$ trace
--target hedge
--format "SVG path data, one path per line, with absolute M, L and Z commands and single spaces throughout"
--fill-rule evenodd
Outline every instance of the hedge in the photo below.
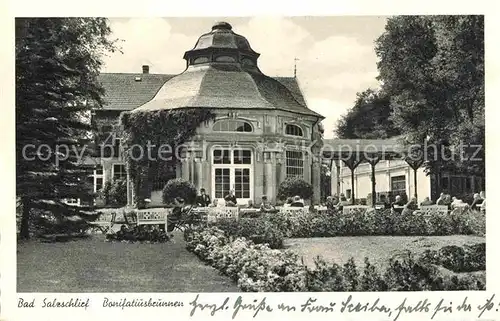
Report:
M 317 212 L 298 214 L 292 216 L 279 213 L 266 215 L 257 219 L 268 220 L 282 231 L 288 237 L 298 238 L 303 237 L 361 236 L 368 235 L 414 236 L 449 235 L 459 234 L 466 235 L 485 235 L 485 214 L 470 210 L 462 212 L 457 211 L 447 215 L 436 215 L 426 220 L 422 216 L 406 210 L 401 214 L 396 214 L 388 210 L 376 211 L 372 209 L 368 210 L 350 213 L 343 213 L 339 211 Z

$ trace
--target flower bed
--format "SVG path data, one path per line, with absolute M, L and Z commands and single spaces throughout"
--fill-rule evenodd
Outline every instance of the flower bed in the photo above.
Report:
M 227 232 L 215 227 L 210 227 L 200 231 L 189 231 L 186 235 L 187 249 L 235 281 L 242 291 L 256 292 L 265 291 L 269 292 L 306 291 L 409 291 L 432 290 L 483 290 L 485 286 L 483 276 L 471 275 L 451 275 L 441 273 L 438 267 L 420 258 L 416 259 L 410 253 L 405 257 L 392 259 L 386 271 L 382 275 L 366 258 L 364 268 L 360 271 L 352 259 L 342 266 L 334 263 L 330 264 L 318 257 L 315 261 L 315 268 L 311 269 L 300 262 L 297 255 L 289 250 L 282 250 L 272 249 L 266 244 L 255 244 L 243 237 L 232 237 Z

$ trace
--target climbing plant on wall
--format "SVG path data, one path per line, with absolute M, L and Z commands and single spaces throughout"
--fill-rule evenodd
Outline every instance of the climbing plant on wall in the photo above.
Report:
M 152 111 L 130 112 L 123 113 L 120 120 L 122 129 L 120 134 L 122 143 L 124 157 L 127 163 L 135 194 L 135 200 L 141 207 L 141 202 L 149 196 L 152 181 L 156 175 L 161 175 L 166 163 L 176 164 L 182 156 L 183 145 L 194 136 L 198 127 L 203 123 L 214 119 L 215 115 L 211 110 L 203 108 L 191 109 L 159 110 Z

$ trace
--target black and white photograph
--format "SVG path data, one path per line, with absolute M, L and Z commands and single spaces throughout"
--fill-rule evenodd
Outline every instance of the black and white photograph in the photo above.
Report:
M 16 287 L 18 293 L 170 293 L 486 291 L 486 277 L 485 15 L 374 15 L 166 17 L 15 17 L 15 75 Z M 129 305 L 140 308 L 146 302 L 106 299 L 109 306 Z M 314 300 L 308 300 L 303 308 L 313 310 Z M 86 304 L 77 300 L 67 304 L 75 306 Z

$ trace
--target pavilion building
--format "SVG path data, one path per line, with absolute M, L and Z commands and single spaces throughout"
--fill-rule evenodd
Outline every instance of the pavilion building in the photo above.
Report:
M 269 77 L 260 70 L 258 64 L 259 53 L 254 51 L 245 37 L 236 34 L 229 23 L 221 22 L 214 25 L 211 31 L 200 36 L 193 49 L 185 52 L 186 68 L 180 75 L 150 73 L 149 66 L 142 66 L 142 73 L 102 73 L 99 78 L 105 90 L 105 106 L 93 112 L 93 122 L 104 145 L 96 159 L 97 165 L 93 178 L 95 191 L 101 191 L 106 181 L 127 178 L 127 169 L 124 161 L 119 153 L 120 139 L 115 133 L 119 125 L 119 117 L 122 112 L 131 112 L 182 109 L 187 108 L 209 108 L 216 116 L 214 120 L 201 125 L 190 143 L 193 148 L 186 151 L 186 156 L 177 162 L 171 176 L 156 177 L 153 183 L 151 198 L 153 204 L 161 204 L 161 189 L 170 178 L 180 177 L 190 181 L 199 189 L 203 187 L 213 199 L 223 198 L 230 190 L 234 190 L 239 203 L 246 203 L 250 200 L 259 203 L 262 196 L 267 195 L 274 203 L 279 184 L 288 177 L 300 177 L 312 184 L 314 188 L 314 203 L 319 202 L 320 168 L 319 148 L 311 147 L 315 141 L 321 141 L 322 134 L 320 122 L 325 118 L 309 109 L 295 77 Z

